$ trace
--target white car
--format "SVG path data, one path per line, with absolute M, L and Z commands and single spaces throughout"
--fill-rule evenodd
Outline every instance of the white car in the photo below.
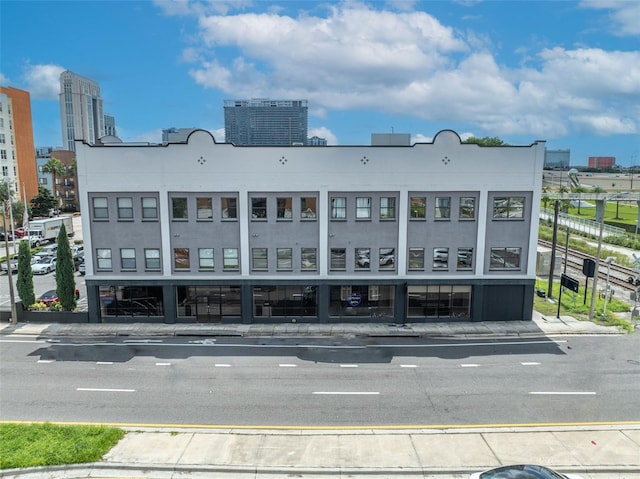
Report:
M 582 477 L 574 474 L 563 474 L 552 470 L 544 466 L 524 464 L 526 465 L 518 465 L 504 466 L 482 472 L 475 473 L 471 474 L 469 479 L 582 479 Z
M 48 256 L 46 257 L 41 257 L 31 264 L 31 269 L 34 274 L 46 274 L 56 270 L 56 258 L 52 256 Z

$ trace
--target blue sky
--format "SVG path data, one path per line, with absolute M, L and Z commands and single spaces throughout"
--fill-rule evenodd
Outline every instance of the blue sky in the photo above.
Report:
M 441 129 L 453 129 L 463 136 L 496 136 L 511 144 L 526 144 L 546 139 L 548 149 L 570 149 L 572 165 L 586 165 L 588 156 L 616 156 L 618 165 L 640 165 L 640 1 L 413 1 L 409 0 L 328 2 L 304 1 L 207 1 L 203 0 L 21 1 L 0 0 L 1 43 L 0 84 L 30 91 L 36 146 L 62 145 L 58 99 L 60 71 L 69 70 L 99 82 L 107 113 L 115 116 L 118 136 L 125 141 L 160 141 L 163 127 L 196 127 L 210 130 L 218 141 L 224 141 L 223 100 L 248 98 L 301 99 L 309 100 L 309 134 L 327 138 L 330 144 L 369 145 L 371 133 L 410 133 L 414 141 L 429 141 Z

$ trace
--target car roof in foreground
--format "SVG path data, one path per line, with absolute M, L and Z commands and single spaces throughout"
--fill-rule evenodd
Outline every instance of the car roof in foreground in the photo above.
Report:
M 524 464 L 516 465 L 504 466 L 489 470 L 479 474 L 475 474 L 471 476 L 472 478 L 489 479 L 573 479 L 580 479 L 579 476 L 569 475 L 565 475 L 543 466 Z

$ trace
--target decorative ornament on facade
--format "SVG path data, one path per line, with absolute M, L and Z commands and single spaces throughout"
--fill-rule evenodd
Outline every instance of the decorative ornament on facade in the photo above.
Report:
M 200 165 L 204 165 L 206 163 L 206 159 L 204 157 L 200 156 L 197 160 L 197 161 Z
M 442 161 L 444 165 L 448 165 L 450 163 L 451 159 L 446 156 L 440 161 Z
M 363 165 L 366 165 L 370 160 L 369 161 L 368 157 L 365 156 L 360 160 Z
M 284 166 L 287 162 L 288 161 L 286 157 L 282 156 L 279 160 L 280 164 Z

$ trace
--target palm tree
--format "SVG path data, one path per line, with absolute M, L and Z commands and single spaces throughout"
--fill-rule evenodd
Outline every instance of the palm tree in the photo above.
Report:
M 574 193 L 583 193 L 587 192 L 587 189 L 583 186 L 577 186 L 572 189 Z M 581 213 L 580 209 L 582 200 L 581 199 L 579 196 L 578 201 L 578 209 L 577 214 L 580 215 Z
M 56 177 L 65 173 L 65 165 L 58 159 L 52 156 L 42 167 L 42 173 L 50 173 L 52 176 L 52 183 L 53 181 L 52 189 L 53 195 L 56 200 L 56 204 L 58 204 L 58 197 L 56 193 Z

